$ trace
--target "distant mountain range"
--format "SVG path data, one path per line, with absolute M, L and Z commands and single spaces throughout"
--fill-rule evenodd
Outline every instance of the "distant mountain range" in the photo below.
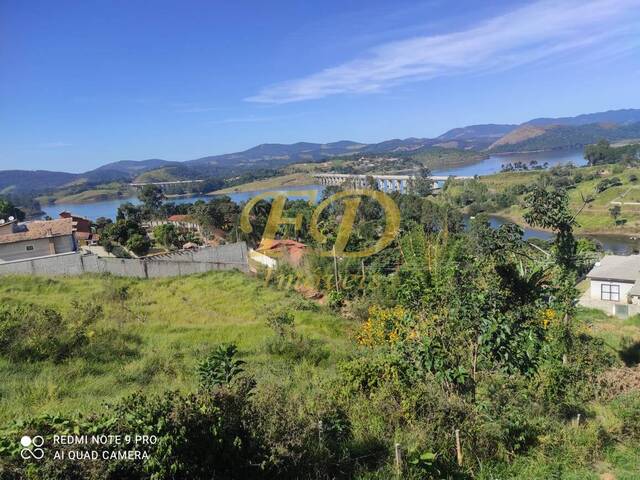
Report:
M 180 162 L 152 159 L 138 161 L 130 160 L 114 162 L 81 174 L 73 174 L 64 172 L 13 170 L 0 171 L 0 193 L 37 192 L 59 188 L 77 182 L 96 184 L 114 181 L 131 181 L 137 178 L 145 181 L 220 176 L 228 176 L 258 169 L 271 169 L 294 163 L 319 161 L 327 158 L 354 154 L 369 155 L 406 155 L 432 147 L 494 153 L 578 148 L 602 139 L 613 140 L 640 138 L 640 109 L 626 109 L 559 118 L 537 118 L 519 125 L 509 124 L 481 124 L 452 129 L 436 138 L 416 138 L 394 139 L 372 144 L 366 144 L 347 140 L 329 143 L 262 144 L 241 152 L 211 156 Z

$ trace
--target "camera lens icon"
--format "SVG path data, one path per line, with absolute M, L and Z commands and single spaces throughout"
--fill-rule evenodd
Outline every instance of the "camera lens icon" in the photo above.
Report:
M 23 448 L 20 453 L 23 459 L 28 459 L 30 458 L 38 460 L 44 458 L 44 449 L 40 448 L 44 443 L 44 438 L 40 435 L 32 437 L 25 435 L 20 439 L 20 443 Z

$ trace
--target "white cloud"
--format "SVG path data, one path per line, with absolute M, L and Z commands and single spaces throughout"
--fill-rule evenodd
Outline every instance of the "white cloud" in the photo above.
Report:
M 640 30 L 640 0 L 567 0 L 563 1 L 540 1 L 487 20 L 467 30 L 440 35 L 420 36 L 379 45 L 361 57 L 304 77 L 265 87 L 256 95 L 249 97 L 247 101 L 266 103 L 285 103 L 324 97 L 337 94 L 358 94 L 376 92 L 407 82 L 457 74 L 498 71 L 562 55 L 576 55 L 582 52 L 593 52 L 602 49 L 622 49 L 635 47 Z

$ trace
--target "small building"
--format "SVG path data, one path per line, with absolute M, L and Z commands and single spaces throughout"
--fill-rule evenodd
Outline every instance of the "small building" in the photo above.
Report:
M 88 219 L 80 216 L 74 215 L 71 212 L 65 211 L 59 213 L 60 218 L 70 218 L 72 219 L 74 231 L 77 232 L 91 233 L 91 226 L 92 222 Z
M 100 236 L 92 231 L 92 222 L 87 218 L 75 215 L 68 211 L 64 211 L 59 214 L 60 218 L 72 218 L 74 235 L 77 242 L 83 245 L 97 245 L 100 238 Z
M 299 266 L 306 252 L 307 246 L 303 243 L 288 239 L 283 239 L 281 240 L 263 240 L 256 251 L 271 258 L 274 258 L 294 266 Z
M 586 276 L 590 281 L 590 287 L 581 300 L 582 305 L 603 310 L 610 314 L 619 314 L 623 316 L 634 314 L 640 312 L 640 255 L 621 256 L 617 255 L 605 255 Z
M 170 223 L 182 228 L 192 231 L 200 232 L 200 228 L 199 224 L 195 221 L 191 215 L 187 215 L 175 214 L 177 215 L 172 215 L 167 218 L 167 223 Z
M 71 218 L 65 218 L 49 221 L 36 221 L 20 224 L 16 220 L 6 221 L 0 218 L 0 262 L 6 262 L 54 255 L 75 252 L 77 247 L 73 231 L 73 222 Z

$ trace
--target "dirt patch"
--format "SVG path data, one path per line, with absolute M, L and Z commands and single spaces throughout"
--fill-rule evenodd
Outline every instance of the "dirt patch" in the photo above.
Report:
M 610 369 L 604 372 L 598 377 L 599 397 L 605 400 L 609 400 L 619 395 L 633 391 L 640 391 L 640 364 L 633 367 L 622 367 Z

